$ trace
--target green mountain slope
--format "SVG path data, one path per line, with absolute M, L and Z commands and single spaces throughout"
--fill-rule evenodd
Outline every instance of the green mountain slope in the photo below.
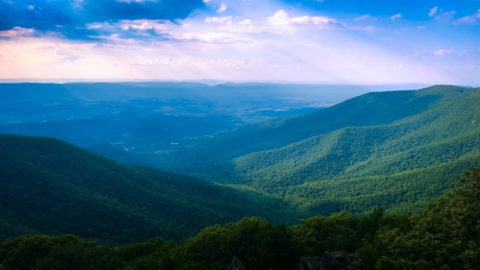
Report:
M 107 243 L 121 243 L 145 240 L 152 237 L 161 237 L 172 240 L 179 240 L 195 233 L 205 226 L 231 221 L 246 216 L 256 215 L 265 216 L 274 221 L 285 221 L 293 216 L 286 213 L 288 207 L 278 200 L 249 191 L 242 191 L 220 186 L 185 176 L 163 173 L 151 169 L 123 165 L 58 140 L 47 138 L 0 135 L 0 214 L 0 238 L 29 233 L 46 233 L 50 234 L 71 233 L 90 239 L 95 239 Z
M 454 186 L 454 182 L 445 181 L 471 166 L 480 165 L 480 90 L 453 86 L 436 86 L 415 91 L 369 93 L 317 112 L 302 116 L 264 122 L 218 137 L 178 154 L 184 160 L 192 160 L 187 167 L 179 163 L 172 165 L 176 170 L 198 175 L 214 181 L 248 185 L 258 190 L 284 197 L 315 214 L 325 214 L 345 208 L 356 213 L 366 211 L 375 206 L 382 206 L 396 213 L 418 210 Z

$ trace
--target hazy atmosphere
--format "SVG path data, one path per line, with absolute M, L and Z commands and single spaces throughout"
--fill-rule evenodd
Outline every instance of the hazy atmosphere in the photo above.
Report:
M 480 0 L 440 1 L 308 0 L 304 1 L 272 0 L 259 1 L 247 0 L 190 0 L 186 1 L 164 0 L 104 0 L 100 1 L 82 0 L 0 0 L 0 79 L 40 79 L 52 81 L 99 80 L 197 80 L 205 79 L 227 81 L 276 81 L 366 84 L 411 83 L 476 85 L 480 83 Z

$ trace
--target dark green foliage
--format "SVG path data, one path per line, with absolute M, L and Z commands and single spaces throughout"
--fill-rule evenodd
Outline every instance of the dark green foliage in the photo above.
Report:
M 393 260 L 391 258 L 385 257 L 381 257 L 376 264 L 375 267 L 376 270 L 427 270 L 432 269 L 432 268 L 431 264 L 424 260 L 417 261 L 415 262 L 409 261 L 405 259 Z
M 339 250 L 353 252 L 360 239 L 356 235 L 357 232 L 354 229 L 354 222 L 349 213 L 343 211 L 327 217 L 325 216 L 316 216 L 302 221 L 300 225 L 293 227 L 293 231 L 307 249 L 304 253 L 304 255 L 314 256 L 315 255 L 322 254 L 326 251 L 333 250 Z
M 261 215 L 277 221 L 292 220 L 293 215 L 288 214 L 288 207 L 282 202 L 272 197 L 266 197 L 248 190 L 237 190 L 216 185 L 186 176 L 163 173 L 148 168 L 128 166 L 117 163 L 55 139 L 4 135 L 0 135 L 0 210 L 2 214 L 0 218 L 0 238 L 31 233 L 43 233 L 54 234 L 71 233 L 87 239 L 93 239 L 112 244 L 142 241 L 158 236 L 171 240 L 181 241 L 184 237 L 192 235 L 209 225 L 226 222 L 251 215 Z
M 252 217 L 243 219 L 238 222 L 228 224 L 223 227 L 219 225 L 207 228 L 193 238 L 188 239 L 184 242 L 183 246 L 187 260 L 192 260 L 198 263 L 207 269 L 215 269 L 222 270 L 227 268 L 233 256 L 237 256 L 245 265 L 249 269 L 293 269 L 298 258 L 301 255 L 299 247 L 293 236 L 284 225 L 274 225 L 261 218 Z
M 262 122 L 206 140 L 176 153 L 169 160 L 179 159 L 173 169 L 203 177 L 210 181 L 247 185 L 255 189 L 284 198 L 311 215 L 324 214 L 346 210 L 356 215 L 364 214 L 374 207 L 381 206 L 390 214 L 406 214 L 418 211 L 455 186 L 454 176 L 471 167 L 480 165 L 480 89 L 476 89 L 453 86 L 436 86 L 414 91 L 383 92 L 366 94 L 311 114 Z
M 70 235 L 52 237 L 48 236 L 23 236 L 7 240 L 0 244 L 0 261 L 11 269 L 24 270 L 48 270 L 79 269 L 103 270 L 106 269 L 118 269 L 123 265 L 123 261 L 112 252 L 110 248 L 100 246 L 96 246 L 91 242 L 87 242 Z
M 412 215 L 409 219 L 411 228 L 407 230 L 396 228 L 380 232 L 377 239 L 387 251 L 386 255 L 398 260 L 402 258 L 412 261 L 425 260 L 437 268 L 447 265 L 454 269 L 478 269 L 480 261 L 480 168 L 475 168 L 465 173 L 460 182 L 465 184 L 452 191 L 419 214 Z
M 124 260 L 127 270 L 145 270 L 168 269 L 174 269 L 176 265 L 175 258 L 175 253 L 178 247 L 173 243 L 159 238 L 155 238 L 143 243 L 139 243 L 131 244 L 119 247 L 114 250 L 114 254 Z
M 347 254 L 354 252 L 360 256 L 364 269 L 391 270 L 464 269 L 469 270 L 478 269 L 480 254 L 480 167 L 469 171 L 459 181 L 463 184 L 420 213 L 402 217 L 384 216 L 382 209 L 375 209 L 368 215 L 361 217 L 352 217 L 348 212 L 341 212 L 327 216 L 317 216 L 304 220 L 298 225 L 288 228 L 283 225 L 273 225 L 264 219 L 256 217 L 245 218 L 237 222 L 207 227 L 195 236 L 187 239 L 180 245 L 160 239 L 118 247 L 104 247 L 80 240 L 73 236 L 23 236 L 6 240 L 0 244 L 0 262 L 11 269 L 25 270 L 34 269 L 65 269 L 144 270 L 176 269 L 223 270 L 227 268 L 233 256 L 237 256 L 248 269 L 295 269 L 295 265 L 303 256 L 320 256 L 326 251 L 341 251 Z

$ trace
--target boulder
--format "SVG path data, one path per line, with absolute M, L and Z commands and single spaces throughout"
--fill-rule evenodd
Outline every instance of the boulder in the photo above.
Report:
M 360 258 L 355 254 L 351 254 L 347 256 L 343 253 L 339 251 L 328 251 L 322 256 L 303 257 L 297 265 L 297 270 L 352 270 L 361 269 L 360 262 Z
M 325 269 L 324 267 L 324 263 L 323 258 L 317 256 L 313 256 L 311 257 L 302 257 L 299 263 L 297 263 L 297 270 L 318 270 Z
M 228 268 L 228 270 L 246 270 L 246 268 L 240 260 L 240 259 L 235 256 L 233 256 L 231 263 Z

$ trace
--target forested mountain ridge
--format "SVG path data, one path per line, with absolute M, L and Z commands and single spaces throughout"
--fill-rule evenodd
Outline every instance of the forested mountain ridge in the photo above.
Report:
M 228 134 L 224 134 L 179 153 L 177 159 L 191 161 L 164 165 L 175 170 L 199 176 L 212 181 L 242 184 L 272 194 L 279 195 L 316 214 L 326 214 L 346 208 L 356 213 L 365 211 L 380 205 L 393 212 L 404 213 L 420 209 L 455 185 L 455 181 L 444 181 L 470 167 L 480 164 L 480 89 L 440 85 L 414 91 L 375 92 L 357 97 L 323 110 L 301 116 L 261 122 Z
M 0 135 L 0 213 L 0 238 L 4 238 L 29 233 L 46 233 L 51 234 L 72 233 L 88 239 L 97 239 L 104 243 L 125 243 L 145 240 L 152 237 L 160 236 L 167 239 L 179 241 L 188 235 L 192 235 L 205 226 L 229 221 L 252 215 L 265 216 L 278 222 L 295 221 L 295 213 L 288 211 L 288 206 L 277 199 L 246 190 L 241 191 L 213 184 L 190 177 L 160 172 L 148 168 L 123 165 L 61 141 L 49 138 Z
M 10 269 L 26 270 L 35 269 L 65 269 L 78 270 L 89 269 L 108 270 L 112 269 L 139 270 L 181 269 L 216 270 L 231 269 L 232 256 L 250 270 L 274 269 L 279 270 L 308 269 L 299 267 L 299 262 L 309 265 L 311 269 L 339 269 L 414 270 L 447 269 L 471 270 L 477 269 L 480 262 L 480 193 L 480 167 L 470 169 L 461 177 L 459 186 L 440 198 L 433 204 L 418 213 L 407 216 L 385 216 L 382 209 L 375 209 L 365 216 L 355 217 L 344 211 L 327 216 L 316 216 L 303 220 L 297 225 L 288 228 L 283 224 L 275 225 L 260 217 L 251 217 L 221 225 L 216 225 L 205 228 L 194 237 L 188 238 L 179 245 L 157 238 L 145 242 L 113 247 L 99 246 L 70 235 L 55 236 L 37 235 L 29 235 L 8 239 L 0 243 L 0 262 Z
M 123 165 L 54 139 L 4 135 L 0 136 L 0 180 L 2 185 L 0 206 L 5 214 L 0 221 L 0 226 L 3 236 L 42 232 L 53 233 L 73 233 L 88 239 L 95 239 L 96 235 L 105 234 L 103 241 L 117 243 L 143 240 L 154 235 L 175 240 L 179 240 L 205 226 L 228 221 L 251 215 L 263 216 L 274 222 L 294 223 L 297 217 L 330 213 L 346 209 L 356 215 L 368 212 L 374 207 L 383 206 L 388 213 L 405 213 L 416 212 L 455 186 L 454 176 L 468 168 L 480 165 L 480 90 L 476 89 L 451 86 L 437 86 L 415 91 L 369 93 L 311 114 L 262 122 L 205 140 L 197 140 L 197 145 L 179 146 L 179 152 L 159 153 L 156 160 L 159 168 L 173 169 L 212 181 L 227 183 L 228 187 L 207 183 L 190 177 L 163 173 L 142 167 Z M 124 160 L 134 160 L 137 156 L 123 156 Z

